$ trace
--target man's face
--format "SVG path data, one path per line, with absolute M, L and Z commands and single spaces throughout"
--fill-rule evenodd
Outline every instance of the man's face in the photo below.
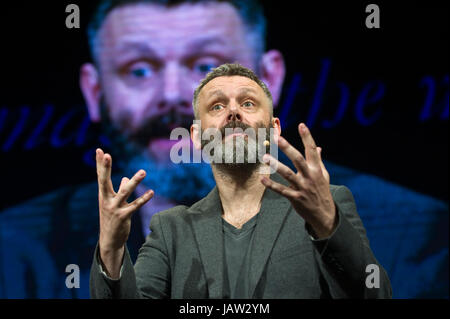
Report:
M 213 79 L 204 86 L 200 92 L 198 99 L 198 111 L 203 129 L 210 128 L 221 128 L 231 121 L 239 121 L 251 127 L 257 127 L 258 122 L 269 126 L 271 120 L 270 103 L 269 99 L 261 87 L 255 81 L 243 76 L 222 76 Z
M 100 43 L 99 59 L 101 88 L 110 120 L 121 132 L 150 152 L 151 157 L 167 162 L 171 146 L 178 141 L 169 141 L 170 131 L 176 127 L 189 127 L 193 120 L 192 100 L 193 92 L 200 81 L 210 69 L 226 62 L 237 62 L 249 68 L 254 68 L 254 54 L 246 39 L 244 26 L 238 13 L 231 5 L 224 3 L 211 3 L 207 4 L 184 4 L 168 8 L 160 5 L 130 5 L 114 9 L 107 17 L 98 35 Z M 225 120 L 219 116 L 220 112 L 208 113 L 208 121 L 217 125 Z M 246 111 L 246 120 L 253 123 L 255 115 L 262 116 L 261 109 L 254 114 Z M 218 85 L 223 85 L 222 90 L 231 90 L 225 82 L 212 83 Z M 245 79 L 239 79 L 239 83 L 252 87 Z
M 261 140 L 269 140 L 269 128 L 274 126 L 271 111 L 270 101 L 261 87 L 255 81 L 243 76 L 223 76 L 215 78 L 206 84 L 200 92 L 198 99 L 198 112 L 201 123 L 202 134 L 208 129 L 216 129 L 220 130 L 222 141 L 222 155 L 214 160 L 220 159 L 222 163 L 230 163 L 237 164 L 236 159 L 240 155 L 235 153 L 239 143 L 243 143 L 242 148 L 245 152 L 245 155 L 241 154 L 244 159 L 244 163 L 257 163 L 255 162 L 248 162 L 248 155 L 253 152 L 252 156 L 256 157 L 258 137 L 260 133 L 264 134 Z M 206 137 L 201 140 L 202 149 L 209 141 Z M 234 128 L 240 128 L 240 133 L 235 133 Z M 252 135 L 247 135 L 247 129 L 251 129 Z M 278 119 L 275 118 L 276 126 L 278 128 Z M 259 128 L 265 129 L 260 132 Z

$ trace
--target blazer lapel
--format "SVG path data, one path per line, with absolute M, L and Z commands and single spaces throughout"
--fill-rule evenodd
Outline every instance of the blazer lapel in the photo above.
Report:
M 264 193 L 262 201 L 257 224 L 255 230 L 252 248 L 250 258 L 250 275 L 249 296 L 252 297 L 270 255 L 274 244 L 280 231 L 288 212 L 290 211 L 291 205 L 290 201 L 288 199 L 269 189 L 266 189 Z M 272 174 L 271 179 L 281 184 L 287 185 L 287 182 L 282 179 L 280 175 L 276 174 Z
M 217 187 L 213 187 L 215 188 L 203 199 L 192 206 L 189 210 L 196 239 L 205 273 L 206 274 L 209 297 L 215 299 L 222 298 L 223 292 L 223 242 L 222 221 L 221 217 L 222 211 L 222 207 Z
M 193 227 L 202 262 L 206 276 L 209 298 L 217 299 L 223 297 L 223 267 L 224 263 L 223 256 L 224 252 L 222 224 L 222 206 L 217 187 L 215 187 L 206 197 L 189 208 L 189 214 L 191 217 Z M 263 196 L 257 224 L 255 230 L 253 242 L 253 247 L 250 258 L 250 296 L 252 296 L 270 255 L 274 244 L 291 206 L 290 202 L 284 197 L 266 188 Z M 271 179 L 279 183 L 288 184 L 277 174 L 272 174 Z

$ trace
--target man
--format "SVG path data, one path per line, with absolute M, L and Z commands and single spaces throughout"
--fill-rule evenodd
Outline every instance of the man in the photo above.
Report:
M 180 126 L 188 128 L 193 117 L 190 101 L 194 88 L 207 71 L 225 62 L 239 61 L 243 65 L 257 70 L 274 95 L 274 103 L 278 102 L 284 75 L 284 63 L 281 54 L 275 50 L 264 52 L 265 23 L 261 8 L 253 1 L 113 1 L 100 8 L 90 28 L 91 46 L 95 63 L 87 63 L 81 67 L 80 82 L 91 119 L 95 122 L 101 121 L 113 142 L 115 153 L 124 174 L 130 176 L 140 167 L 155 172 L 155 176 L 149 176 L 137 190 L 140 195 L 149 187 L 158 187 L 153 206 L 141 211 L 142 233 L 147 236 L 150 219 L 155 212 L 172 207 L 178 202 L 194 202 L 206 194 L 214 184 L 208 165 L 174 165 L 169 160 L 170 148 L 179 141 L 169 140 L 171 129 Z
M 253 1 L 175 1 L 153 0 L 103 0 L 89 28 L 89 36 L 93 62 L 83 65 L 80 74 L 80 83 L 92 121 L 101 123 L 112 143 L 110 148 L 115 160 L 114 168 L 121 168 L 111 177 L 117 190 L 122 175 L 130 177 L 141 167 L 150 173 L 130 197 L 138 197 L 151 187 L 156 191 L 151 205 L 147 205 L 134 214 L 128 247 L 133 262 L 149 230 L 151 215 L 179 203 L 190 205 L 210 191 L 215 183 L 208 164 L 173 165 L 169 160 L 168 151 L 175 142 L 168 139 L 171 129 L 176 126 L 189 126 L 193 117 L 190 101 L 195 87 L 208 70 L 223 63 L 236 61 L 254 70 L 270 89 L 275 107 L 278 102 L 284 77 L 284 65 L 281 53 L 275 50 L 265 51 L 265 19 L 260 7 Z M 70 185 L 12 207 L 0 213 L 1 259 L 0 298 L 89 298 L 88 286 L 91 257 L 98 238 L 97 182 L 83 185 Z M 447 233 L 448 204 L 374 177 L 330 162 L 325 162 L 333 183 L 345 185 L 352 189 L 371 242 L 371 247 L 390 275 L 395 297 L 407 298 L 420 297 L 448 297 L 448 239 L 443 242 L 441 233 Z M 80 266 L 80 288 L 68 289 L 65 283 L 68 274 L 64 271 L 69 263 Z M 216 37 L 208 45 L 198 46 L 206 34 Z M 118 51 L 116 46 L 124 42 L 122 49 Z M 142 45 L 131 44 L 138 39 Z
M 111 184 L 111 156 L 97 149 L 97 166 L 99 189 L 100 237 L 91 272 L 91 296 L 99 298 L 132 298 L 136 297 L 157 298 L 346 298 L 390 298 L 392 294 L 388 277 L 371 252 L 363 225 L 356 211 L 352 196 L 346 187 L 330 186 L 328 173 L 321 159 L 320 152 L 305 124 L 299 124 L 299 132 L 305 147 L 305 158 L 281 136 L 280 120 L 272 115 L 272 98 L 269 90 L 252 71 L 237 64 L 224 64 L 210 72 L 195 91 L 193 105 L 197 119 L 201 121 L 202 128 L 221 130 L 225 128 L 244 127 L 253 129 L 274 127 L 273 138 L 297 168 L 297 173 L 267 154 L 263 158 L 264 162 L 273 164 L 279 174 L 271 178 L 269 173 L 260 173 L 260 164 L 248 161 L 250 135 L 233 131 L 221 138 L 223 144 L 214 150 L 212 169 L 217 186 L 204 198 L 190 207 L 178 206 L 155 215 L 151 223 L 152 231 L 141 249 L 134 269 L 126 248 L 126 241 L 129 233 L 132 213 L 154 196 L 151 190 L 129 204 L 125 200 L 144 177 L 146 171 L 140 170 L 130 180 L 123 178 L 117 194 Z M 375 289 L 366 285 L 366 268 L 370 264 L 380 270 L 380 277 Z M 196 148 L 204 147 L 202 130 L 195 123 L 191 128 L 191 138 Z M 247 156 L 242 164 L 237 161 L 237 136 L 245 143 Z M 219 162 L 216 150 L 233 150 L 232 162 L 225 161 L 225 154 Z M 235 235 L 227 236 L 227 228 Z
M 170 148 L 176 142 L 169 139 L 171 130 L 178 126 L 189 128 L 194 115 L 190 106 L 192 94 L 197 84 L 210 69 L 223 63 L 237 61 L 258 71 L 271 90 L 276 104 L 280 96 L 284 73 L 283 56 L 276 50 L 265 51 L 265 18 L 260 5 L 255 1 L 173 1 L 151 0 L 105 0 L 100 3 L 88 28 L 88 34 L 93 62 L 84 64 L 80 72 L 80 84 L 92 122 L 101 124 L 104 132 L 110 140 L 119 175 L 132 176 L 139 166 L 152 173 L 141 183 L 132 196 L 140 196 L 150 187 L 157 191 L 152 205 L 147 205 L 134 215 L 129 245 L 133 261 L 149 230 L 150 219 L 154 213 L 172 207 L 178 203 L 191 204 L 207 194 L 215 184 L 209 165 L 199 164 L 174 165 L 169 159 Z M 27 297 L 50 298 L 89 298 L 88 282 L 91 258 L 97 239 L 98 220 L 97 209 L 97 183 L 83 185 L 73 185 L 39 197 L 10 209 L 2 214 L 2 223 L 8 231 L 2 232 L 7 275 L 2 297 L 23 298 Z M 69 263 L 80 266 L 80 288 L 68 289 L 65 284 L 68 274 L 64 271 Z M 34 245 L 39 248 L 31 256 L 26 248 Z M 21 251 L 17 247 L 22 242 L 29 242 L 31 236 L 33 244 L 24 245 Z M 31 269 L 31 279 L 27 279 L 26 269 Z M 16 237 L 23 238 L 18 243 Z

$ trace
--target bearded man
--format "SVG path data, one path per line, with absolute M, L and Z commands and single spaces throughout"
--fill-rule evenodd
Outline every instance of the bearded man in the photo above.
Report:
M 124 177 L 116 194 L 110 181 L 112 157 L 98 148 L 96 155 L 99 191 L 100 234 L 91 270 L 91 297 L 100 298 L 390 298 L 392 293 L 388 276 L 371 251 L 363 225 L 357 213 L 352 194 L 346 187 L 330 185 L 328 173 L 321 159 L 321 148 L 317 147 L 309 130 L 302 122 L 299 126 L 299 132 L 305 148 L 305 157 L 281 136 L 280 120 L 272 114 L 272 96 L 266 85 L 250 70 L 238 64 L 224 64 L 208 73 L 194 92 L 193 106 L 196 119 L 201 121 L 202 128 L 196 123 L 191 126 L 191 139 L 197 150 L 210 144 L 203 141 L 204 129 L 218 132 L 237 127 L 241 129 L 221 136 L 219 148 L 215 145 L 211 163 L 216 186 L 207 196 L 191 206 L 177 206 L 154 215 L 151 221 L 151 232 L 140 250 L 136 263 L 133 267 L 126 245 L 133 213 L 152 198 L 154 193 L 151 189 L 129 204 L 127 199 L 147 173 L 141 169 L 130 179 Z M 242 128 L 257 130 L 261 128 L 274 132 L 270 137 L 295 165 L 296 173 L 269 154 L 262 156 L 263 163 L 249 161 L 254 137 L 243 133 Z M 375 282 L 367 284 L 367 267 L 377 271 Z M 237 138 L 243 141 L 246 155 L 238 154 Z M 266 163 L 277 171 L 273 174 L 263 169 Z M 227 158 L 231 148 L 234 154 Z

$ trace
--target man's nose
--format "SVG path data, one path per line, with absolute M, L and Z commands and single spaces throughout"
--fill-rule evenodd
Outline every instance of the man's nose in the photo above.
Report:
M 181 67 L 175 63 L 171 63 L 166 66 L 163 72 L 164 72 L 163 78 L 161 99 L 158 104 L 159 111 L 165 112 L 174 109 L 179 112 L 188 114 L 192 113 L 191 101 L 188 100 L 186 92 L 188 84 L 185 77 L 183 75 L 183 71 Z
M 227 119 L 227 123 L 233 121 L 242 121 L 242 117 L 241 110 L 239 104 L 233 102 L 229 105 L 228 110 Z

